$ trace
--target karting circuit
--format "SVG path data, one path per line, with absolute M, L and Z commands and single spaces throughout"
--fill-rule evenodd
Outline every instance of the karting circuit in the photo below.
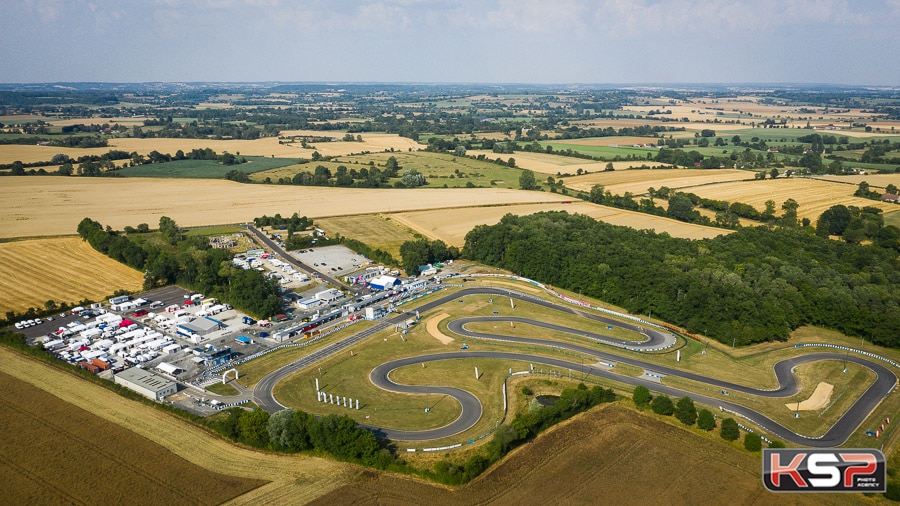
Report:
M 631 316 L 632 323 L 591 313 L 579 308 L 555 303 L 533 296 L 499 288 L 468 288 L 439 297 L 416 308 L 421 313 L 477 295 L 515 299 L 538 305 L 569 315 L 573 319 L 589 320 L 604 325 L 613 325 L 646 336 L 642 341 L 623 340 L 600 334 L 517 316 L 476 316 L 451 319 L 446 326 L 451 333 L 465 339 L 560 349 L 598 358 L 595 364 L 577 363 L 562 359 L 512 351 L 458 351 L 420 355 L 388 361 L 372 369 L 368 379 L 379 388 L 402 394 L 431 394 L 451 397 L 459 403 L 461 410 L 459 417 L 443 427 L 419 431 L 367 426 L 379 436 L 399 441 L 425 441 L 439 439 L 459 434 L 474 426 L 482 418 L 483 408 L 479 398 L 464 390 L 447 386 L 401 385 L 390 379 L 391 372 L 402 367 L 440 361 L 480 358 L 520 361 L 577 371 L 583 374 L 633 386 L 642 385 L 655 392 L 675 397 L 689 396 L 696 402 L 744 417 L 774 437 L 796 444 L 813 447 L 834 447 L 844 443 L 897 384 L 897 376 L 891 369 L 875 360 L 854 355 L 820 352 L 803 354 L 777 362 L 772 370 L 779 386 L 768 391 L 717 379 L 611 352 L 601 351 L 598 346 L 637 352 L 660 352 L 677 345 L 676 335 L 663 328 Z M 821 437 L 809 437 L 792 431 L 763 414 L 744 405 L 664 385 L 652 377 L 623 375 L 615 372 L 614 364 L 625 364 L 653 372 L 656 377 L 670 376 L 698 382 L 718 390 L 736 392 L 770 398 L 785 398 L 800 391 L 792 370 L 797 366 L 826 360 L 843 360 L 870 369 L 875 375 L 874 382 Z M 257 405 L 271 413 L 286 408 L 273 397 L 273 386 L 288 376 L 383 331 L 391 329 L 408 318 L 408 313 L 380 320 L 374 326 L 322 348 L 265 376 L 253 390 L 252 399 Z M 471 331 L 466 327 L 479 322 L 524 324 L 583 338 L 584 344 Z

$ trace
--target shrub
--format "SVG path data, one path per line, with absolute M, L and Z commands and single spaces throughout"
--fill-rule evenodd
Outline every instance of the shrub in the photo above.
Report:
M 664 395 L 661 395 L 654 398 L 651 402 L 651 408 L 654 413 L 667 416 L 671 416 L 674 412 L 674 404 L 668 396 Z
M 727 418 L 722 421 L 721 426 L 720 433 L 721 437 L 727 441 L 734 441 L 740 438 L 740 433 L 739 428 L 736 421 L 732 418 Z

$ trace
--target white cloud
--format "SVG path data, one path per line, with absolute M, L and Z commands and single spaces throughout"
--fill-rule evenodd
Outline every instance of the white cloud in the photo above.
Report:
M 60 14 L 64 7 L 62 0 L 28 0 L 27 4 L 36 12 L 42 21 L 47 22 L 54 21 L 59 18 Z
M 784 27 L 796 27 L 808 25 L 863 26 L 873 22 L 873 18 L 868 9 L 860 3 L 851 4 L 844 0 L 750 0 L 725 2 L 718 0 L 672 0 L 655 2 L 646 0 L 604 0 L 594 11 L 596 22 L 614 35 L 628 37 L 645 37 L 654 33 L 673 35 L 681 33 L 703 33 L 720 36 L 739 33 L 768 33 Z

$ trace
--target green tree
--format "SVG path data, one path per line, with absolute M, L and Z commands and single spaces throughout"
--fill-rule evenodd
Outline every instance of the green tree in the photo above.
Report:
M 896 195 L 898 194 L 898 188 L 896 185 L 892 184 L 888 184 L 885 188 L 885 192 L 889 194 Z
M 682 194 L 678 194 L 669 198 L 669 202 L 666 215 L 672 218 L 682 221 L 689 222 L 693 221 L 693 204 L 690 198 Z
M 697 422 L 697 411 L 695 405 L 690 397 L 685 396 L 679 399 L 676 404 L 675 411 L 675 417 L 684 424 L 690 426 Z
M 632 398 L 634 403 L 638 408 L 642 408 L 649 404 L 651 400 L 651 396 L 650 392 L 648 388 L 642 385 L 639 385 L 635 387 Z
M 530 170 L 523 170 L 519 178 L 520 188 L 524 190 L 534 190 L 538 188 L 534 172 Z
M 781 220 L 787 226 L 797 226 L 797 212 L 800 204 L 795 200 L 789 197 L 781 206 L 783 213 Z
M 816 225 L 816 234 L 822 237 L 826 237 L 829 235 L 842 235 L 849 224 L 852 217 L 849 209 L 845 206 L 840 204 L 831 207 L 821 214 Z
M 401 181 L 405 187 L 410 188 L 421 186 L 427 184 L 426 177 L 415 169 L 408 169 L 403 173 L 405 174 L 401 177 Z
M 770 444 L 767 446 L 770 448 L 785 448 L 785 444 L 782 441 L 778 440 L 772 440 Z
M 181 231 L 174 220 L 166 216 L 162 216 L 159 221 L 159 230 L 163 238 L 171 245 L 175 245 L 181 238 Z
M 709 431 L 713 430 L 716 425 L 715 417 L 713 413 L 707 409 L 704 408 L 699 411 L 697 421 L 698 427 L 704 430 Z
M 292 449 L 293 445 L 295 425 L 293 423 L 294 410 L 287 408 L 272 414 L 269 418 L 267 426 L 270 441 L 276 449 Z
M 402 266 L 408 275 L 417 275 L 419 266 L 431 263 L 431 254 L 430 245 L 428 241 L 424 239 L 420 239 L 415 241 L 407 241 L 402 244 L 400 248 L 400 253 L 402 260 Z
M 601 184 L 596 184 L 591 187 L 590 194 L 588 197 L 589 202 L 597 204 L 603 204 L 605 197 L 605 193 L 604 188 Z
M 674 405 L 671 399 L 665 395 L 660 395 L 653 398 L 650 404 L 653 412 L 660 415 L 671 416 L 674 411 Z
M 251 411 L 245 411 L 241 414 L 239 424 L 241 439 L 249 445 L 261 448 L 266 446 L 269 441 L 268 423 L 269 415 L 266 411 L 259 408 L 256 408 Z
M 775 213 L 776 209 L 776 205 L 775 201 L 770 199 L 765 201 L 764 206 L 765 204 L 765 209 L 762 216 L 764 220 L 770 220 L 774 218 Z
M 740 431 L 736 421 L 732 418 L 724 418 L 721 423 L 720 435 L 724 440 L 729 441 L 734 441 L 740 438 Z
M 385 172 L 387 175 L 387 177 L 396 177 L 399 170 L 400 166 L 396 157 L 392 156 L 387 159 L 385 166 Z
M 761 438 L 758 434 L 750 432 L 745 435 L 743 444 L 745 449 L 752 452 L 756 452 L 760 451 L 762 447 L 762 443 Z

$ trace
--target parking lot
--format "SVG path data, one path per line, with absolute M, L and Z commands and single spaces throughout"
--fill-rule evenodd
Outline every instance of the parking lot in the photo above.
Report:
M 335 245 L 290 252 L 290 254 L 302 262 L 322 272 L 332 276 L 339 277 L 349 274 L 362 268 L 369 264 L 369 260 L 365 257 L 357 253 L 342 245 Z

